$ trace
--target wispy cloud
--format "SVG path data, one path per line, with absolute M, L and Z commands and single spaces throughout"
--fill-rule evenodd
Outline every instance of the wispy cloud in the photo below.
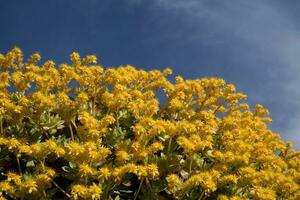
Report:
M 300 27 L 297 20 L 288 15 L 289 10 L 280 6 L 273 1 L 263 1 L 259 0 L 245 1 L 240 1 L 236 0 L 228 1 L 200 0 L 152 0 L 151 2 L 140 0 L 130 0 L 131 4 L 139 6 L 147 2 L 148 9 L 157 10 L 166 13 L 171 16 L 180 16 L 184 23 L 193 26 L 193 32 L 187 37 L 183 34 L 178 34 L 176 39 L 182 42 L 199 43 L 207 42 L 208 37 L 211 43 L 223 40 L 222 35 L 229 32 L 238 40 L 248 44 L 245 46 L 256 50 L 257 54 L 261 54 L 265 61 L 271 61 L 276 64 L 270 66 L 266 66 L 262 69 L 262 65 L 257 65 L 257 61 L 252 61 L 253 68 L 257 68 L 257 73 L 263 70 L 269 70 L 268 85 L 271 90 L 279 90 L 276 95 L 268 98 L 278 98 L 284 105 L 288 104 L 289 109 L 295 113 L 281 113 L 287 117 L 285 120 L 286 126 L 279 128 L 283 134 L 283 139 L 290 139 L 294 140 L 297 147 L 300 147 L 300 88 L 299 90 L 300 83 Z M 205 27 L 215 27 L 209 32 L 211 37 L 203 36 L 203 23 L 210 23 Z M 267 98 L 263 96 L 257 96 L 258 99 Z M 273 109 L 278 111 L 284 112 L 279 108 Z M 281 106 L 278 102 L 275 106 Z

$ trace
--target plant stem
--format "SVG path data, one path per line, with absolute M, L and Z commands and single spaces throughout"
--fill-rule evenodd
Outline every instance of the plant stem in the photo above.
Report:
M 104 194 L 103 197 L 104 200 L 108 200 L 112 199 L 110 195 L 110 191 L 114 191 L 112 190 L 118 185 L 114 184 L 111 186 L 109 183 L 106 188 L 105 186 L 105 188 L 104 193 L 102 194 Z
M 72 120 L 71 121 L 71 122 L 77 131 L 77 126 L 74 120 L 76 119 Z
M 45 199 L 49 199 L 47 197 L 47 195 L 45 191 L 44 189 L 43 192 L 43 197 L 44 195 Z
M 203 190 L 199 198 L 198 199 L 198 200 L 202 200 L 204 196 L 205 199 L 204 193 L 205 194 L 204 190 Z
M 18 155 L 16 155 L 16 159 L 18 167 L 18 169 L 21 176 L 22 174 L 22 172 L 20 162 Z
M 170 157 L 171 151 L 172 141 L 172 137 L 170 137 L 169 140 L 168 145 L 167 154 L 166 161 L 168 167 L 169 165 L 169 163 L 171 159 Z M 166 169 L 167 171 L 169 170 L 167 169 Z
M 69 128 L 71 136 L 71 140 L 74 141 L 74 136 L 72 126 L 73 125 L 69 124 Z
M 189 174 L 190 174 L 192 170 L 192 166 L 193 160 L 192 156 L 190 156 L 189 167 Z
M 52 179 L 52 183 L 64 194 L 69 198 L 71 198 L 71 195 L 69 194 L 64 190 L 53 180 Z
M 221 107 L 224 105 L 222 104 L 221 104 L 214 110 L 213 114 L 216 114 Z
M 167 154 L 167 156 L 168 158 L 171 150 L 172 142 L 172 137 L 170 137 L 168 145 Z
M 142 178 L 139 185 L 138 189 L 134 196 L 134 200 L 136 200 L 141 189 L 144 179 L 145 178 Z
M 146 183 L 149 188 L 152 194 L 152 191 L 153 193 L 152 187 L 148 178 L 146 178 Z
M 50 138 L 49 133 L 48 135 L 47 131 L 45 131 L 45 134 L 48 140 Z
M 116 123 L 118 129 L 119 127 L 119 110 L 117 108 L 116 117 Z
M 96 104 L 95 98 L 93 95 L 92 102 L 92 115 L 95 116 L 96 114 L 95 110 Z
M 0 119 L 0 135 L 3 135 L 4 131 L 3 130 L 3 120 L 1 116 Z
M 42 167 L 43 170 L 45 170 L 45 166 L 44 162 L 45 164 L 45 159 L 42 160 L 44 161 L 40 161 L 40 163 Z

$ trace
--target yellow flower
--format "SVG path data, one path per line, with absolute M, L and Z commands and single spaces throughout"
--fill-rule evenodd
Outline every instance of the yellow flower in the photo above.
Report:
M 90 114 L 87 112 L 82 112 L 80 115 L 80 120 L 83 125 L 83 126 L 78 127 L 78 133 L 81 139 L 85 141 L 91 140 L 95 141 L 96 140 L 100 137 L 101 132 L 100 132 L 98 127 L 99 127 L 98 121 Z
M 116 158 L 117 162 L 121 163 L 125 161 L 129 160 L 129 155 L 126 151 L 120 150 L 116 152 Z
M 74 65 L 79 65 L 81 63 L 81 59 L 79 54 L 77 52 L 73 52 L 70 56 L 71 59 Z
M 41 160 L 43 160 L 48 153 L 49 152 L 44 152 L 40 144 L 32 144 L 31 146 L 30 144 L 31 152 L 31 156 L 37 158 Z
M 108 180 L 108 179 L 111 175 L 110 169 L 106 167 L 101 167 L 103 168 L 99 169 L 99 179 L 101 179 Z
M 148 171 L 147 167 L 143 166 L 136 166 L 136 174 L 139 178 L 143 177 L 147 177 L 148 175 Z
M 195 151 L 196 148 L 194 144 L 185 137 L 183 136 L 179 136 L 176 141 L 177 141 L 178 145 L 182 147 L 187 154 L 189 154 Z
M 255 196 L 257 199 L 266 200 L 276 200 L 277 198 L 276 199 L 276 194 L 274 190 L 261 187 L 256 186 L 255 189 Z
M 88 190 L 90 195 L 91 195 L 91 199 L 94 200 L 100 200 L 101 195 L 102 191 L 100 187 L 95 184 L 94 184 L 90 186 Z
M 12 182 L 17 185 L 21 185 L 22 181 L 21 178 L 22 180 L 21 176 L 11 172 L 10 171 L 7 175 L 7 181 Z
M 7 181 L 1 181 L 0 184 L 0 191 L 2 191 L 8 193 L 13 193 L 14 191 L 14 187 Z
M 164 149 L 164 145 L 160 142 L 155 142 L 152 144 L 151 145 L 148 149 L 149 154 L 152 154 L 160 150 L 163 150 Z
M 35 180 L 40 190 L 41 187 L 42 188 L 50 188 L 51 186 L 51 178 L 45 174 L 40 174 L 36 176 Z
M 30 194 L 34 192 L 38 191 L 38 187 L 36 181 L 32 180 L 28 180 L 23 182 L 22 181 L 22 185 L 20 185 L 20 190 Z
M 182 187 L 183 182 L 182 181 L 178 176 L 174 174 L 171 174 L 167 176 L 166 179 L 168 183 L 168 188 L 171 193 L 176 194 Z
M 52 190 L 55 197 L 61 192 L 72 199 L 100 199 L 103 187 L 104 198 L 117 197 L 115 191 L 129 185 L 135 190 L 127 195 L 146 194 L 144 189 L 138 190 L 136 178 L 141 179 L 141 183 L 152 187 L 154 194 L 158 183 L 167 180 L 167 187 L 162 192 L 178 199 L 187 199 L 193 196 L 226 200 L 253 199 L 287 199 L 296 200 L 300 199 L 300 152 L 289 143 L 284 142 L 278 134 L 269 129 L 267 123 L 271 122 L 269 111 L 259 104 L 252 110 L 248 104 L 242 102 L 247 96 L 236 91 L 236 87 L 219 78 L 204 78 L 193 80 L 185 80 L 182 76 L 177 76 L 174 83 L 167 79 L 167 75 L 172 74 L 172 69 L 144 71 L 129 65 L 106 69 L 97 65 L 96 55 L 89 55 L 82 58 L 75 52 L 71 54 L 71 64 L 62 64 L 58 66 L 50 59 L 39 66 L 40 54 L 34 54 L 24 63 L 22 52 L 18 47 L 4 55 L 0 53 L 0 132 L 1 166 L 0 199 L 6 197 L 15 199 L 42 198 Z M 11 86 L 16 88 L 17 92 L 10 90 Z M 54 183 L 54 178 L 63 182 Z M 53 191 L 54 186 L 61 189 Z M 71 177 L 80 177 L 79 181 Z
M 48 140 L 44 143 L 45 149 L 44 147 L 44 151 L 48 151 L 50 153 L 52 152 L 56 154 L 58 158 L 59 157 L 60 157 L 64 155 L 65 154 L 65 150 L 61 147 L 58 146 L 55 141 L 54 141 L 50 139 Z
M 28 61 L 28 64 L 32 64 L 38 62 L 41 58 L 40 54 L 36 53 L 32 55 L 31 55 Z
M 216 171 L 212 171 L 210 172 L 202 172 L 198 174 L 193 175 L 187 180 L 183 183 L 182 190 L 183 194 L 184 194 L 192 188 L 196 186 L 200 186 L 202 189 L 208 193 L 215 191 L 217 189 L 216 180 L 218 178 L 219 174 L 220 173 Z
M 9 150 L 14 150 L 18 149 L 21 144 L 16 138 L 12 138 L 8 140 L 6 145 L 7 145 Z
M 84 163 L 85 164 L 80 164 L 79 167 L 79 172 L 80 176 L 84 177 L 87 176 L 91 176 L 95 175 L 96 171 L 90 166 L 89 165 Z
M 82 185 L 76 184 L 78 185 L 73 185 L 72 188 L 72 199 L 79 199 L 80 197 L 84 199 L 87 199 L 89 195 L 88 192 L 88 188 L 87 188 L 83 185 Z
M 29 145 L 20 145 L 19 148 L 19 153 L 24 153 L 29 155 L 33 152 L 32 151 Z
M 101 195 L 102 191 L 100 187 L 94 184 L 89 186 L 86 186 L 78 184 L 72 186 L 72 199 L 85 199 L 100 200 Z
M 22 72 L 18 71 L 16 72 L 14 72 L 11 77 L 12 83 L 13 81 L 15 88 L 16 86 L 17 91 L 22 92 L 31 86 L 30 85 L 30 84 L 28 80 L 26 80 Z
M 220 177 L 220 179 L 218 180 L 218 184 L 223 185 L 225 185 L 229 183 L 237 183 L 237 179 L 238 179 L 236 175 L 227 175 Z
M 33 93 L 30 99 L 35 105 L 38 110 L 42 111 L 46 110 L 55 106 L 55 96 L 51 94 L 52 95 L 45 95 L 40 92 Z
M 6 89 L 7 86 L 8 88 L 9 84 L 9 72 L 1 72 L 0 77 L 0 88 L 1 90 Z
M 147 170 L 147 174 L 150 179 L 154 179 L 158 177 L 159 175 L 158 166 L 155 164 L 150 164 L 146 166 Z

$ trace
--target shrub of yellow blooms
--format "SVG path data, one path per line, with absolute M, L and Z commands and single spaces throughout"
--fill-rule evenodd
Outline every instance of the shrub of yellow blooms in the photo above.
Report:
M 178 75 L 173 83 L 166 77 L 172 73 L 170 69 L 146 71 L 137 69 L 129 65 L 105 69 L 97 64 L 97 59 L 93 54 L 83 58 L 77 53 L 71 53 L 71 64 L 62 64 L 58 66 L 51 60 L 38 65 L 41 58 L 39 54 L 34 54 L 25 62 L 23 58 L 22 52 L 18 47 L 5 54 L 0 54 L 0 199 L 102 199 L 106 200 L 135 199 L 180 199 L 190 200 L 217 199 L 221 200 L 258 199 L 268 200 L 277 199 L 300 200 L 300 151 L 293 148 L 291 142 L 285 143 L 277 133 L 272 132 L 266 124 L 271 122 L 267 111 L 261 104 L 252 109 L 244 101 L 246 95 L 236 92 L 234 84 L 227 84 L 224 80 L 217 78 L 205 78 L 193 80 L 185 80 Z

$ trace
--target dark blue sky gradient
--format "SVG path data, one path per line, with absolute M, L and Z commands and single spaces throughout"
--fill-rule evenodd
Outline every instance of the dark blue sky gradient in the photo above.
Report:
M 15 46 L 21 47 L 26 57 L 35 52 L 41 53 L 43 59 L 54 59 L 58 64 L 69 61 L 69 54 L 74 51 L 78 51 L 81 55 L 96 54 L 101 64 L 107 67 L 131 64 L 136 67 L 148 70 L 153 69 L 163 69 L 170 66 L 173 70 L 174 76 L 181 75 L 188 79 L 216 76 L 223 78 L 228 82 L 235 83 L 238 91 L 246 93 L 250 104 L 262 103 L 269 109 L 274 122 L 271 127 L 275 131 L 281 132 L 285 139 L 294 139 L 298 148 L 300 144 L 300 90 L 297 85 L 300 84 L 300 36 L 300 11 L 300 1 L 263 1 L 259 0 L 245 1 L 188 0 L 184 1 L 176 0 L 49 0 L 42 1 L 36 0 L 13 0 L 7 1 L 1 0 L 0 5 L 0 52 L 5 53 Z

